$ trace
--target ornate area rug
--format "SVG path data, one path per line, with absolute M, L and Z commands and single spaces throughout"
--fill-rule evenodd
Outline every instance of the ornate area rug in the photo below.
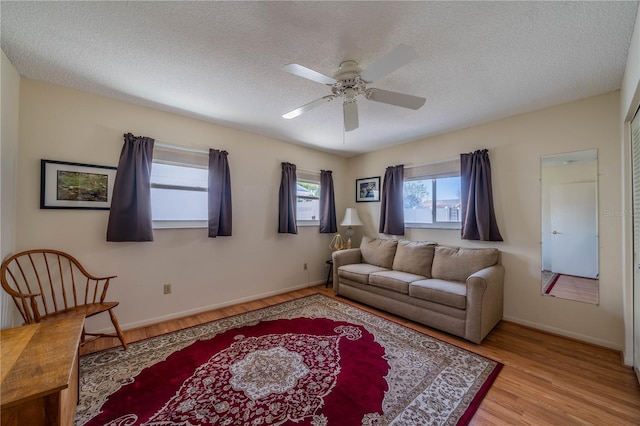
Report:
M 75 425 L 185 425 L 307 425 L 311 426 L 390 425 L 466 425 L 501 369 L 502 364 L 449 344 L 324 295 L 318 294 L 227 318 L 132 344 L 127 351 L 116 348 L 80 357 L 80 398 Z

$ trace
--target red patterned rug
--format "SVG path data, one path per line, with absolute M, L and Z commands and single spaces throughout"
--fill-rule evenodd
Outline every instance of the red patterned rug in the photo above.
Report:
M 501 364 L 433 338 L 331 298 L 319 294 L 131 344 L 128 351 L 114 349 L 81 357 L 81 397 L 76 416 L 76 425 L 302 425 L 317 426 L 446 424 L 451 425 L 467 424 L 501 369 Z

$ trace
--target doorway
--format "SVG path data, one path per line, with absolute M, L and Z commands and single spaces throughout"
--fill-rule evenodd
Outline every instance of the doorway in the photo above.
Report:
M 598 185 L 597 181 L 598 166 L 596 149 L 548 155 L 541 158 L 541 221 L 542 295 L 599 305 L 598 197 L 597 191 Z
M 597 227 L 596 198 L 596 182 L 586 182 L 564 183 L 551 186 L 550 196 L 551 254 L 551 273 L 594 279 L 598 277 L 598 238 L 594 231 Z

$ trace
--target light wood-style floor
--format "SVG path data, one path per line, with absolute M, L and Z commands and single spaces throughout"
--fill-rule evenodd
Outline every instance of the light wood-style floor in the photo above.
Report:
M 552 289 L 548 294 L 555 297 L 593 304 L 599 304 L 599 279 L 591 279 L 567 275 L 561 274 L 556 281 Z
M 621 354 L 616 351 L 545 333 L 504 321 L 497 326 L 480 346 L 460 339 L 347 300 L 340 299 L 425 333 L 501 362 L 504 367 L 471 421 L 470 425 L 603 425 L 640 425 L 640 386 L 632 369 L 622 365 Z M 334 297 L 333 292 L 322 285 L 268 298 L 125 332 L 128 343 L 206 322 L 287 301 L 318 292 Z M 117 346 L 118 340 L 106 338 L 89 343 L 83 347 L 82 354 Z

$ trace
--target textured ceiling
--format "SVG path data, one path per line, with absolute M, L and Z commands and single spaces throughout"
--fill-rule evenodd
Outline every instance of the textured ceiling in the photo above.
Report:
M 365 152 L 615 90 L 620 88 L 638 3 L 634 2 L 183 2 L 0 2 L 1 47 L 22 76 L 186 115 L 347 156 Z M 355 59 L 363 68 L 399 44 L 407 44 L 415 49 L 420 57 L 370 86 L 426 97 L 426 105 L 415 111 L 358 98 L 360 129 L 342 134 L 342 102 L 332 101 L 289 121 L 280 115 L 330 93 L 329 87 L 281 71 L 283 64 L 297 63 L 333 77 L 341 61 Z

